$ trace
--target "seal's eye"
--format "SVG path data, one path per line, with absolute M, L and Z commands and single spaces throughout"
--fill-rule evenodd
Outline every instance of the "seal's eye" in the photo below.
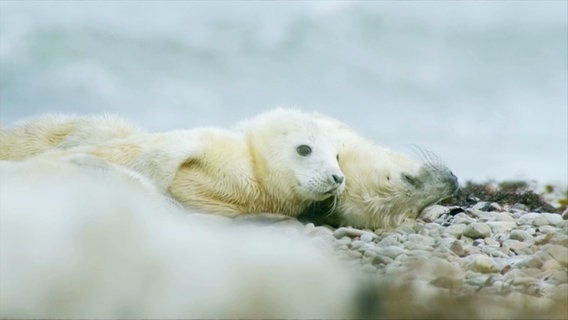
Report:
M 303 157 L 310 155 L 312 151 L 311 147 L 307 145 L 301 145 L 296 148 L 297 153 L 301 156 L 305 156 Z
M 338 162 L 339 160 L 339 155 L 337 153 L 336 158 Z

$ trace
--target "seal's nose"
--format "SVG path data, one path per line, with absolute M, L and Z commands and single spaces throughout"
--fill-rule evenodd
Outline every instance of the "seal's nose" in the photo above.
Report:
M 332 173 L 332 177 L 334 181 L 338 184 L 341 184 L 344 180 L 344 176 L 333 174 Z

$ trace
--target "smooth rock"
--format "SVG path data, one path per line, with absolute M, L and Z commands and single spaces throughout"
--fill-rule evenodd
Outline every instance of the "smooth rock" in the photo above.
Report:
M 442 233 L 443 235 L 450 236 L 454 238 L 459 238 L 463 233 L 466 228 L 467 225 L 465 224 L 452 224 L 444 229 Z
M 507 233 L 517 227 L 517 226 L 516 222 L 512 221 L 490 221 L 486 224 L 489 225 L 493 233 Z
M 349 227 L 343 227 L 336 229 L 333 233 L 333 235 L 338 239 L 340 239 L 346 236 L 351 238 L 361 236 L 365 231 L 362 230 Z
M 423 235 L 415 234 L 409 234 L 407 238 L 407 243 L 410 242 L 419 243 L 423 245 L 430 246 L 434 245 L 435 241 L 435 239 Z
M 509 212 L 493 212 L 493 216 L 496 222 L 497 221 L 515 221 L 515 219 L 511 213 Z
M 549 224 L 549 221 L 544 216 L 540 215 L 539 216 L 534 218 L 532 222 L 532 225 L 535 226 L 541 226 Z
M 473 271 L 481 273 L 496 273 L 500 271 L 500 269 L 497 265 L 494 260 L 487 256 L 482 254 L 472 256 L 470 261 L 468 264 L 468 268 Z
M 375 256 L 374 258 L 373 256 L 372 264 L 375 265 L 387 265 L 391 264 L 394 260 L 388 257 L 384 256 Z
M 491 228 L 485 223 L 476 222 L 469 225 L 464 229 L 463 234 L 465 236 L 469 237 L 473 239 L 481 238 L 485 238 L 491 236 Z
M 482 211 L 489 211 L 490 207 L 491 209 L 491 203 L 489 202 L 481 201 L 477 203 L 472 207 L 472 209 Z
M 476 220 L 470 217 L 466 214 L 463 212 L 461 212 L 454 216 L 453 221 L 454 224 L 462 223 L 467 224 L 475 222 Z
M 462 257 L 466 256 L 466 252 L 463 246 L 462 241 L 458 240 L 457 240 L 453 242 L 450 248 L 450 250 L 460 257 Z
M 552 258 L 543 263 L 543 264 L 540 269 L 543 271 L 559 270 L 563 268 L 562 267 L 558 261 L 557 261 L 553 258 Z
M 357 251 L 347 250 L 346 253 L 350 258 L 355 259 L 360 259 L 364 256 L 363 255 L 362 253 Z
M 548 224 L 556 226 L 561 226 L 563 223 L 563 219 L 561 215 L 560 214 L 548 213 L 544 213 L 540 214 L 548 221 Z
M 530 240 L 533 238 L 527 231 L 521 230 L 512 230 L 509 235 L 509 239 L 521 241 L 525 241 Z
M 353 250 L 357 250 L 361 249 L 362 245 L 363 245 L 363 241 L 359 240 L 353 240 L 349 245 L 349 247 Z
M 402 235 L 397 233 L 393 233 L 386 236 L 382 239 L 379 241 L 379 245 L 382 246 L 390 246 L 394 245 L 396 246 L 400 246 L 404 245 L 402 243 L 405 239 L 406 238 Z
M 378 237 L 377 235 L 371 232 L 363 232 L 360 237 L 360 240 L 364 242 L 371 242 Z
M 561 265 L 564 267 L 568 267 L 568 248 L 560 245 L 546 244 L 548 245 L 543 246 L 543 250 L 547 253 L 555 260 Z
M 500 245 L 499 241 L 496 240 L 492 238 L 487 237 L 489 238 L 485 238 L 484 241 L 486 245 L 495 247 L 499 247 Z
M 449 212 L 449 208 L 439 205 L 433 205 L 426 208 L 420 213 L 419 218 L 419 219 L 423 220 L 427 222 L 432 222 L 439 218 L 442 214 L 445 214 Z
M 380 256 L 385 256 L 394 259 L 399 255 L 404 253 L 405 255 L 408 251 L 397 246 L 388 246 L 390 247 L 378 248 L 377 247 L 376 254 Z
M 352 240 L 350 240 L 352 239 L 346 236 L 343 237 L 336 241 L 340 245 L 346 245 L 350 244 Z
M 547 234 L 550 233 L 555 234 L 558 232 L 558 228 L 552 225 L 543 225 L 538 228 L 539 232 L 543 234 Z
M 521 225 L 532 225 L 534 219 L 540 216 L 540 213 L 536 213 L 532 212 L 534 213 L 528 213 L 524 214 L 519 218 L 518 219 L 518 223 Z

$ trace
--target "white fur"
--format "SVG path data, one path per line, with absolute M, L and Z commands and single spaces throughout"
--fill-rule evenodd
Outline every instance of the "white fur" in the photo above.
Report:
M 77 153 L 85 153 L 134 170 L 153 180 L 161 190 L 169 193 L 177 200 L 188 207 L 226 215 L 268 212 L 297 216 L 313 202 L 339 195 L 344 190 L 345 182 L 337 160 L 337 149 L 312 120 L 305 114 L 295 110 L 275 109 L 240 124 L 235 129 L 199 128 L 158 133 L 145 133 L 137 130 L 104 142 L 90 136 L 97 135 L 107 137 L 114 132 L 97 132 L 117 123 L 115 118 L 103 126 L 98 119 L 74 119 L 71 124 L 64 122 L 58 124 L 63 128 L 74 127 L 66 130 L 67 136 L 56 135 L 59 142 L 48 151 L 65 156 Z M 50 125 L 55 122 L 49 119 L 45 125 L 41 120 L 30 122 L 28 130 L 37 133 L 39 127 L 48 126 L 53 130 L 44 130 L 54 140 L 51 134 L 58 131 Z M 10 143 L 16 147 L 17 133 L 26 129 L 16 128 L 9 131 Z M 296 148 L 301 145 L 308 145 L 312 151 L 309 155 L 299 155 Z M 20 142 L 26 151 L 28 145 L 36 145 L 24 136 Z M 77 123 L 86 123 L 85 128 L 76 128 Z M 20 150 L 13 150 L 10 154 L 19 154 Z M 76 148 L 66 148 L 71 143 Z
M 328 138 L 332 140 L 338 149 L 340 166 L 347 180 L 345 192 L 339 195 L 333 210 L 340 214 L 341 224 L 362 228 L 379 228 L 397 226 L 408 217 L 416 218 L 421 210 L 453 194 L 458 187 L 456 177 L 442 164 L 431 161 L 422 162 L 411 159 L 402 154 L 394 152 L 360 136 L 345 124 L 335 119 L 318 114 L 312 114 L 312 117 L 325 133 Z
M 156 189 L 140 181 L 122 168 L 91 160 L 86 156 L 61 159 L 45 156 L 17 163 L 0 161 L 0 317 L 5 318 L 256 318 L 335 318 L 356 317 L 354 310 L 356 285 L 351 274 L 331 256 L 331 251 L 316 247 L 300 234 L 249 226 L 238 226 L 208 220 L 199 215 L 186 215 L 168 203 Z
M 111 115 L 93 116 L 75 116 L 55 114 L 42 116 L 20 122 L 14 128 L 6 128 L 0 127 L 0 159 L 7 160 L 18 160 L 37 155 L 55 148 L 66 149 L 80 146 L 91 145 L 106 142 L 112 139 L 122 138 L 145 132 L 139 128 L 119 117 Z

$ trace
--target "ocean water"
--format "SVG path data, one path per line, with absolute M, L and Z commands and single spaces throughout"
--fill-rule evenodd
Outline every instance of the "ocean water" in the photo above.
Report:
M 319 111 L 343 120 L 361 134 L 395 150 L 412 153 L 410 145 L 417 144 L 437 153 L 461 180 L 522 179 L 568 184 L 568 44 L 567 1 L 482 1 L 278 2 L 88 1 L 0 1 L 0 124 L 9 126 L 22 119 L 47 112 L 86 114 L 109 112 L 119 114 L 151 130 L 166 130 L 207 125 L 225 126 L 276 106 L 292 106 L 308 111 Z

